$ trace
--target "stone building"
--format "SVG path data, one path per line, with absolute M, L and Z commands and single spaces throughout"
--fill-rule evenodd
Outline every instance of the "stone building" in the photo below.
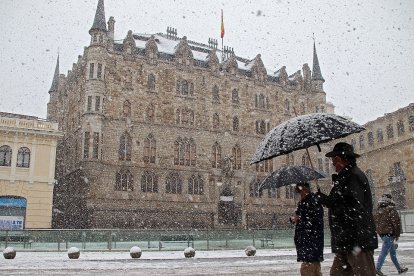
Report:
M 269 172 L 296 159 L 308 162 L 302 151 L 251 166 L 249 162 L 266 131 L 294 115 L 294 109 L 300 114 L 326 111 L 326 95 L 323 89 L 323 80 L 315 47 L 312 71 L 307 64 L 294 74 L 288 75 L 284 66 L 275 72 L 267 72 L 259 53 L 252 61 L 237 56 L 233 48 L 217 49 L 217 40 L 209 38 L 208 45 L 192 41 L 185 36 L 178 37 L 176 28 L 167 27 L 167 34 L 137 35 L 130 30 L 122 40 L 115 40 L 115 20 L 111 16 L 106 25 L 103 1 L 99 0 L 93 24 L 89 31 L 91 42 L 66 76 L 59 73 L 59 58 L 57 63 L 48 105 L 48 118 L 59 123 L 59 127 L 65 134 L 58 148 L 57 173 L 58 182 L 55 188 L 54 206 L 63 212 L 55 213 L 54 228 L 211 228 L 230 227 L 243 228 L 276 227 L 287 224 L 295 205 L 293 187 L 258 192 L 256 187 Z
M 398 209 L 414 209 L 414 107 L 414 103 L 410 103 L 409 105 L 394 112 L 388 113 L 383 116 L 364 124 L 366 130 L 360 133 L 347 137 L 347 142 L 353 144 L 354 148 L 362 156 L 358 159 L 358 163 L 366 173 L 371 182 L 372 190 L 377 201 L 382 194 L 386 192 L 391 193 Z
M 40 228 L 51 228 L 52 224 L 52 214 L 53 192 L 55 181 L 55 166 L 57 142 L 63 135 L 58 129 L 58 124 L 43 120 L 36 117 L 23 115 L 0 112 L 0 230 L 14 230 Z

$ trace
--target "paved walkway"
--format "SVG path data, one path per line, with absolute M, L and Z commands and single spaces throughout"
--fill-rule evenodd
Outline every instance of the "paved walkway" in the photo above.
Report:
M 294 250 L 258 250 L 255 257 L 247 257 L 242 250 L 204 251 L 196 251 L 196 258 L 190 259 L 184 258 L 183 253 L 178 251 L 168 252 L 143 252 L 141 259 L 131 259 L 128 252 L 81 252 L 81 257 L 76 260 L 69 260 L 65 252 L 17 252 L 16 258 L 12 260 L 0 259 L 0 274 L 15 275 L 144 275 L 275 275 L 299 275 L 299 268 L 300 264 L 296 262 L 296 254 Z M 399 244 L 398 257 L 401 263 L 409 268 L 409 272 L 404 275 L 414 275 L 414 234 L 403 235 Z M 323 275 L 328 275 L 333 256 L 327 248 L 322 268 Z M 398 275 L 388 257 L 382 271 L 387 275 Z M 375 251 L 376 260 L 380 251 Z

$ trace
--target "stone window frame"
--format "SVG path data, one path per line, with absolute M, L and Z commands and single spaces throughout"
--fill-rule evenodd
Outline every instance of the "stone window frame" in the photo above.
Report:
M 2 145 L 0 148 L 0 166 L 4 166 L 8 167 L 11 166 L 12 153 L 12 149 L 10 146 L 6 145 Z
M 238 116 L 234 116 L 233 119 L 233 125 L 232 123 L 233 127 L 233 131 L 238 132 L 240 130 L 239 125 L 239 120 Z
M 84 132 L 84 140 L 83 153 L 83 157 L 84 159 L 88 159 L 89 157 L 89 153 L 90 137 L 90 133 L 91 132 L 88 131 Z
M 148 163 L 155 164 L 156 162 L 156 141 L 153 135 L 151 134 L 150 134 L 145 138 L 144 143 L 144 149 L 143 160 L 145 164 L 150 164 Z
M 118 150 L 119 156 L 119 161 L 131 161 L 132 151 L 132 138 L 128 132 L 124 132 L 121 136 L 119 142 L 119 152 Z
M 235 170 L 240 170 L 241 168 L 242 161 L 241 158 L 241 149 L 239 145 L 237 143 L 232 149 L 232 168 Z
M 368 144 L 369 146 L 373 146 L 374 144 L 374 135 L 372 131 L 371 131 L 367 133 Z
M 144 171 L 141 178 L 141 192 L 152 193 L 158 193 L 158 176 L 153 172 L 148 171 Z
M 212 89 L 212 99 L 213 103 L 220 103 L 220 92 L 219 88 L 217 84 L 215 84 Z
M 99 153 L 100 133 L 98 132 L 94 132 L 93 134 L 92 151 L 92 158 L 94 159 L 98 159 L 99 157 Z
M 250 183 L 249 188 L 249 193 L 250 197 L 259 198 L 261 198 L 263 195 L 263 189 L 259 189 L 262 180 L 258 178 L 259 179 L 255 179 Z
M 151 72 L 148 76 L 147 85 L 147 89 L 152 92 L 155 92 L 156 88 L 156 79 L 154 74 L 152 73 Z
M 168 194 L 181 194 L 182 192 L 182 180 L 180 174 L 177 172 L 170 172 L 165 181 L 165 192 Z
M 212 168 L 215 168 L 220 169 L 222 166 L 222 149 L 219 143 L 217 142 L 215 142 L 212 147 Z
M 394 138 L 394 131 L 393 126 L 392 124 L 388 124 L 386 127 L 387 133 L 387 138 L 390 139 Z
M 404 134 L 405 132 L 405 126 L 403 120 L 398 120 L 397 123 L 397 132 L 398 136 L 400 136 Z
M 218 113 L 214 113 L 213 115 L 213 119 L 212 126 L 213 130 L 218 130 L 220 127 L 220 120 L 219 115 Z
M 31 153 L 29 148 L 27 147 L 21 147 L 18 149 L 17 158 L 16 167 L 25 168 L 29 168 L 30 166 L 30 157 Z
M 201 176 L 199 175 L 195 176 L 194 174 L 190 176 L 188 180 L 188 194 L 195 195 L 203 195 L 204 193 L 204 182 Z
M 131 172 L 127 169 L 121 169 L 120 171 L 116 173 L 115 186 L 115 191 L 123 191 L 132 192 L 134 189 L 134 185 L 133 176 Z
M 377 139 L 378 143 L 383 143 L 384 139 L 383 135 L 383 131 L 380 127 L 378 130 L 377 128 Z

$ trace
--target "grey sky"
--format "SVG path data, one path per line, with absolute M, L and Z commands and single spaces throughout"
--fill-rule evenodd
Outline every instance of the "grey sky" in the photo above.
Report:
M 330 0 L 296 1 L 292 0 L 266 1 L 228 0 L 213 1 L 175 0 L 142 1 L 122 0 L 105 0 L 106 21 L 112 15 L 115 19 L 115 39 L 123 39 L 130 28 L 135 33 L 147 33 L 166 32 L 167 26 L 176 28 L 180 37 L 185 35 L 191 40 L 207 43 L 209 36 L 220 40 L 220 10 L 224 11 L 225 31 L 224 44 L 234 48 L 236 55 L 253 59 L 259 52 L 269 74 L 285 65 L 289 75 L 301 69 L 304 63 L 312 64 L 312 33 L 315 33 L 318 55 L 328 100 L 335 105 L 337 114 L 349 116 L 359 123 L 364 123 L 414 102 L 414 42 L 414 1 L 359 0 L 339 1 Z M 92 24 L 98 0 L 73 1 L 19 0 L 1 0 L 0 5 L 0 77 L 0 111 L 46 117 L 47 103 L 49 99 L 48 91 L 51 85 L 58 49 L 60 49 L 60 72 L 66 74 L 83 50 L 89 43 L 89 30 Z

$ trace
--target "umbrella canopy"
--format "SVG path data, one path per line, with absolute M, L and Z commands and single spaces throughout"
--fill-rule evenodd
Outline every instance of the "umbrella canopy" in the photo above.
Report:
M 314 145 L 318 145 L 322 143 L 347 136 L 353 133 L 357 133 L 365 130 L 365 128 L 338 115 L 325 113 L 311 113 L 290 119 L 273 128 L 264 138 L 257 148 L 254 156 L 250 164 L 252 164 L 297 150 L 304 149 Z
M 307 182 L 317 179 L 324 178 L 326 177 L 326 175 L 313 169 L 306 166 L 301 166 L 293 165 L 291 166 L 283 167 L 280 169 L 273 172 L 264 179 L 260 184 L 259 189 L 277 188 L 291 184 Z

